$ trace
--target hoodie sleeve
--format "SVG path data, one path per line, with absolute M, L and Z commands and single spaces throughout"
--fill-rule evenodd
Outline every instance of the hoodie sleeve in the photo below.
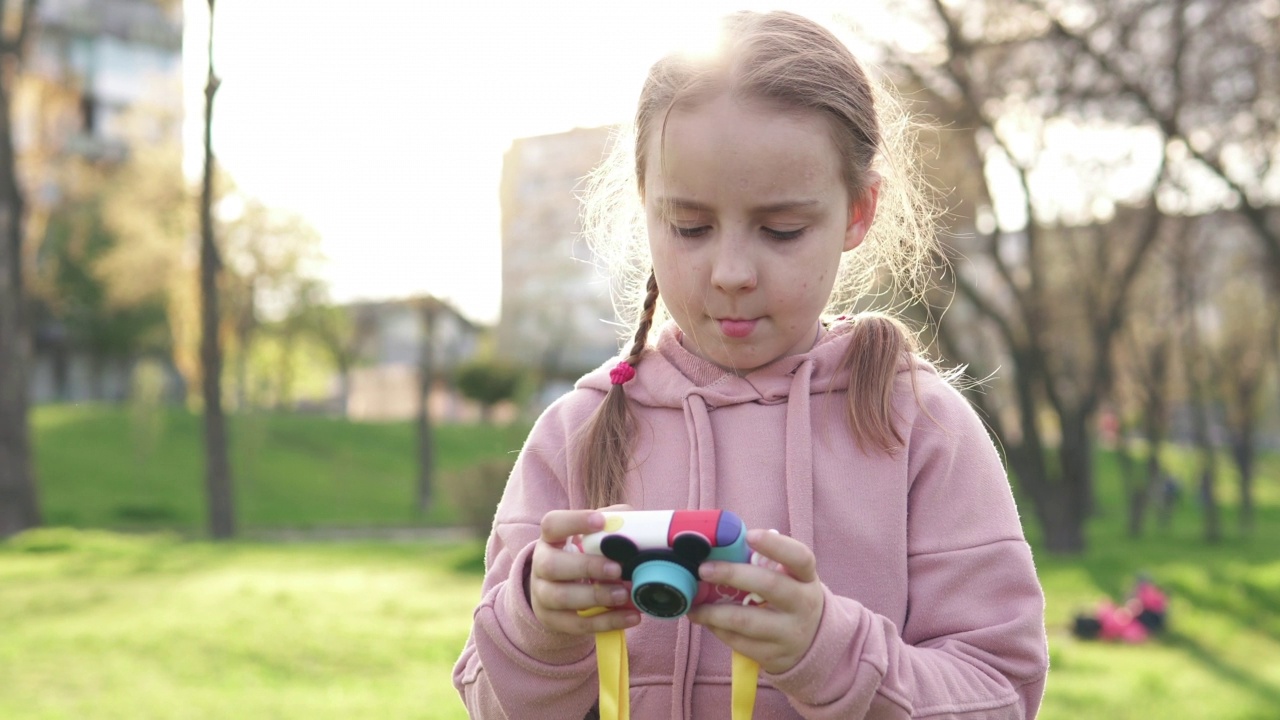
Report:
M 908 614 L 902 629 L 852 599 L 826 591 L 824 610 L 814 643 L 798 663 L 785 673 L 766 676 L 804 718 L 940 718 L 1027 719 L 1035 717 L 1043 692 L 1048 666 L 1043 596 L 1002 463 L 977 414 L 956 390 L 944 386 L 922 399 L 924 407 L 912 428 L 908 450 Z
M 540 533 L 540 522 L 547 510 L 572 508 L 567 486 L 569 438 L 591 411 L 587 402 L 598 402 L 598 393 L 578 390 L 555 404 L 540 417 L 520 454 L 496 512 L 494 524 L 486 549 L 486 572 L 482 587 L 482 598 L 474 614 L 471 634 L 453 671 L 453 680 L 471 717 L 484 720 L 499 718 L 583 718 L 598 697 L 593 638 L 547 632 L 534 615 L 526 594 L 531 555 Z

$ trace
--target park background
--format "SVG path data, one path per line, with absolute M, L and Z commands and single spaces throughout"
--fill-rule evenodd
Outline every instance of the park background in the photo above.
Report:
M 594 4 L 261 3 L 245 0 L 11 0 L 0 4 L 1 216 L 0 295 L 0 718 L 465 717 L 448 675 L 466 637 L 482 574 L 482 539 L 510 465 L 537 411 L 618 348 L 607 288 L 576 236 L 580 181 L 606 150 L 612 126 L 626 120 L 648 62 L 669 48 L 698 48 L 710 19 L 751 3 L 653 3 L 642 16 Z M 1003 451 L 1047 594 L 1052 673 L 1041 717 L 1272 718 L 1280 703 L 1280 407 L 1276 373 L 1280 235 L 1280 3 L 1275 0 L 959 0 L 888 3 L 792 3 L 786 6 L 831 23 L 932 128 L 920 135 L 919 161 L 939 191 L 946 267 L 916 302 L 889 283 L 867 306 L 894 306 L 914 321 L 933 354 L 981 381 L 970 394 Z M 1068 629 L 1103 597 L 1122 601 L 1142 572 L 1170 592 L 1170 631 L 1140 646 L 1078 641 Z

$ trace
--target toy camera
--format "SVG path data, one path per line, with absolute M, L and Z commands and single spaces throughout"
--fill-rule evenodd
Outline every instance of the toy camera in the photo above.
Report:
M 644 613 L 657 618 L 678 618 L 696 605 L 715 602 L 738 602 L 744 604 L 760 604 L 761 598 L 757 595 L 724 585 L 716 585 L 698 580 L 698 568 L 704 560 L 762 564 L 770 563 L 747 546 L 745 525 L 735 513 L 718 510 L 677 510 L 673 511 L 628 511 L 604 512 L 606 520 L 604 530 L 571 538 L 566 544 L 565 550 L 605 556 L 621 564 L 623 584 L 630 589 L 631 606 Z

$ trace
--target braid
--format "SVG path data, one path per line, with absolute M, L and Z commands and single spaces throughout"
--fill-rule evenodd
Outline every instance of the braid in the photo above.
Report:
M 649 334 L 654 318 L 657 300 L 659 296 L 658 288 L 655 274 L 651 270 L 646 285 L 646 296 L 643 304 L 638 326 L 634 338 L 632 346 L 627 358 L 627 362 L 634 366 L 638 364 Z
M 634 423 L 622 384 L 614 384 L 586 424 L 582 435 L 581 464 L 585 494 L 589 506 L 594 509 L 623 502 L 625 493 L 625 477 L 629 464 Z M 646 286 L 646 293 L 636 333 L 626 361 L 634 367 L 639 361 L 647 342 L 652 325 L 659 293 L 656 278 L 651 271 Z

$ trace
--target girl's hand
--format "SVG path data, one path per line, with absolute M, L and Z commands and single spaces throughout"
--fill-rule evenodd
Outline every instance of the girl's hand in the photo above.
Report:
M 726 603 L 701 605 L 689 613 L 690 620 L 706 627 L 730 648 L 758 662 L 764 671 L 776 674 L 790 670 L 809 649 L 816 634 L 824 606 L 823 587 L 816 574 L 816 558 L 808 547 L 796 540 L 776 533 L 756 529 L 748 532 L 748 542 L 755 551 L 782 565 L 785 572 L 743 563 L 709 562 L 701 565 L 700 574 L 703 580 L 758 594 L 767 603 L 762 606 L 746 606 Z
M 604 518 L 599 511 L 580 511 L 558 510 L 548 512 L 541 521 L 541 536 L 533 552 L 529 582 L 529 598 L 534 614 L 546 629 L 564 634 L 583 635 L 634 626 L 641 620 L 636 610 L 612 610 L 589 617 L 579 616 L 578 610 L 625 605 L 629 598 L 627 591 L 619 582 L 621 571 L 619 564 L 602 556 L 567 552 L 562 549 L 567 538 L 604 529 Z M 612 511 L 631 510 L 627 505 L 616 505 L 603 509 Z

